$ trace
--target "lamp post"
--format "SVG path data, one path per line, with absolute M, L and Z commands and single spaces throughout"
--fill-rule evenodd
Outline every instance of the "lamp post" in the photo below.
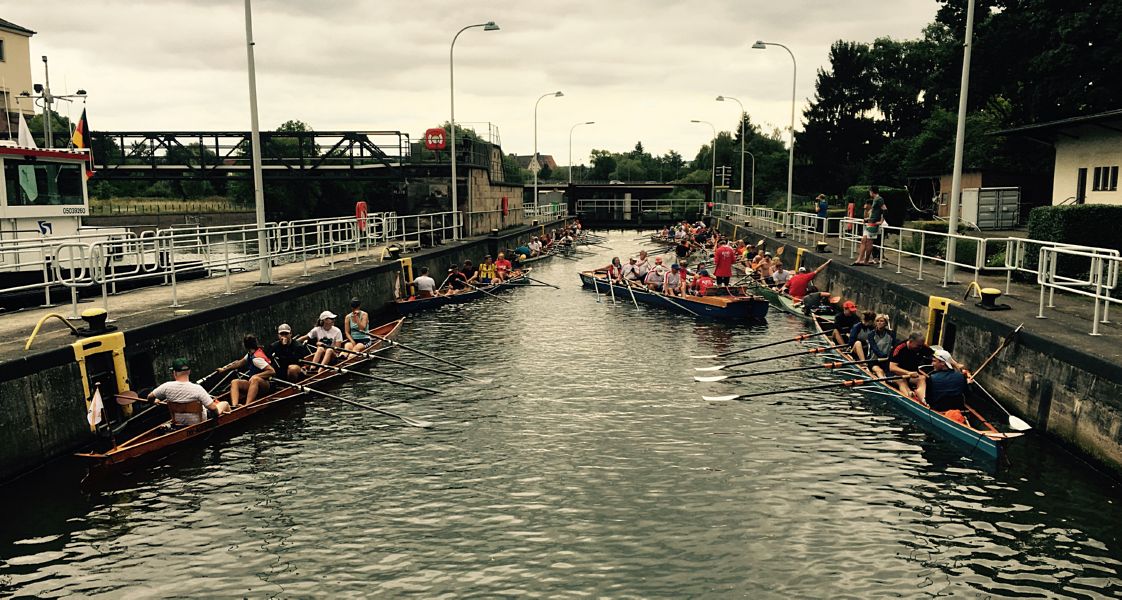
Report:
M 797 70 L 797 63 L 793 54 L 789 48 L 782 44 L 762 41 L 758 39 L 751 48 L 755 49 L 764 50 L 768 45 L 780 47 L 787 51 L 791 58 L 793 65 L 792 88 L 792 98 L 790 128 L 790 136 L 789 159 L 787 204 L 786 213 L 784 219 L 784 228 L 786 230 L 790 211 L 791 213 L 792 208 L 793 180 L 794 134 L 795 117 Z
M 696 119 L 691 121 L 691 123 L 701 123 L 709 125 L 713 132 L 713 138 L 711 146 L 711 194 L 710 201 L 715 202 L 715 169 L 716 147 L 717 134 L 715 126 L 710 122 Z
M 736 102 L 741 108 L 740 121 L 741 145 L 740 158 L 740 177 L 741 205 L 743 205 L 744 177 L 745 132 L 745 111 L 742 103 L 738 99 L 727 96 L 718 96 L 715 101 L 721 101 L 730 100 Z M 754 166 L 753 167 L 753 175 L 754 173 Z M 754 157 L 753 164 L 754 165 Z
M 557 91 L 552 93 L 546 93 L 539 97 L 535 103 L 534 112 L 534 143 L 532 163 L 537 161 L 538 153 L 537 136 L 538 126 L 538 106 L 541 100 L 547 97 L 561 97 L 564 95 L 562 91 Z M 536 209 L 539 201 L 538 194 L 538 169 L 531 169 L 533 173 L 533 205 Z
M 755 172 L 755 161 L 754 154 L 749 151 L 743 151 L 751 157 L 751 168 L 752 173 L 751 180 L 751 206 L 754 206 Z
M 254 192 L 259 261 L 259 285 L 271 285 L 271 262 L 269 255 L 265 218 L 260 136 L 255 75 L 254 42 L 253 37 L 251 0 L 245 0 L 245 16 L 248 78 L 251 127 L 251 157 Z
M 459 35 L 468 29 L 481 27 L 486 31 L 496 31 L 500 29 L 493 20 L 485 23 L 470 25 L 459 30 L 454 36 L 450 46 L 449 57 L 450 85 L 450 128 L 451 182 L 451 206 L 454 222 L 459 219 L 458 206 L 458 190 L 456 162 L 456 154 L 454 83 L 454 48 Z M 460 224 L 457 223 L 453 231 L 453 239 L 460 239 Z
M 965 130 L 969 81 L 974 13 L 974 0 L 968 0 L 964 47 L 964 54 L 961 77 L 954 160 L 948 222 L 948 231 L 951 236 L 948 240 L 946 251 L 946 264 L 944 280 L 944 287 L 952 282 L 955 275 L 956 242 L 954 236 L 957 232 L 961 191 L 961 176 L 963 163 Z
M 570 128 L 569 143 L 569 154 L 568 181 L 570 186 L 572 183 L 572 142 L 573 132 L 576 127 L 583 125 L 590 125 L 596 123 L 592 121 L 587 122 L 580 122 L 575 124 Z

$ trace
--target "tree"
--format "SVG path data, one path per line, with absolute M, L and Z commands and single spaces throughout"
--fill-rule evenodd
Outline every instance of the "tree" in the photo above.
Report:
M 607 150 L 600 150 L 594 149 L 591 153 L 591 159 L 592 169 L 587 178 L 596 181 L 608 181 L 616 170 L 617 162 L 616 155 Z

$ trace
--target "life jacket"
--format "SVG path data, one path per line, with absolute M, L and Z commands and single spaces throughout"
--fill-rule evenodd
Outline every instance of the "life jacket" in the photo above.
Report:
M 496 267 L 494 263 L 490 264 L 482 263 L 478 268 L 479 277 L 482 279 L 494 279 L 496 271 Z
M 263 358 L 268 365 L 272 366 L 272 361 L 262 348 L 258 348 L 253 351 L 248 353 L 245 358 L 248 375 L 251 377 L 256 374 L 262 372 L 262 369 L 258 368 L 254 363 L 254 358 Z
M 951 409 L 943 413 L 942 414 L 949 419 L 964 425 L 968 424 L 966 418 L 960 410 L 955 409 Z

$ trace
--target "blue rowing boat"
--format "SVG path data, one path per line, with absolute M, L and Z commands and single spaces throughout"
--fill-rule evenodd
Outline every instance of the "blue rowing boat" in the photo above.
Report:
M 749 321 L 758 322 L 765 321 L 769 306 L 767 299 L 753 294 L 746 293 L 743 288 L 729 287 L 710 288 L 713 295 L 699 296 L 669 296 L 643 288 L 634 286 L 629 290 L 627 285 L 618 283 L 609 283 L 606 274 L 588 271 L 580 273 L 583 288 L 601 290 L 601 293 L 611 293 L 613 288 L 617 298 L 626 301 L 630 300 L 632 291 L 637 302 L 659 307 L 681 314 L 724 321 L 741 322 Z

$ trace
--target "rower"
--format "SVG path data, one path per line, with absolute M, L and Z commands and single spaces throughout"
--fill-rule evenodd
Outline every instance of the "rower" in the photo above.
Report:
M 679 265 L 675 263 L 671 265 L 670 271 L 665 274 L 662 286 L 663 293 L 667 295 L 677 296 L 681 296 L 685 295 L 685 289 L 686 285 L 685 280 L 681 274 Z
M 419 276 L 415 278 L 412 282 L 417 297 L 422 298 L 429 298 L 434 296 L 436 285 L 435 281 L 428 273 L 428 267 L 422 267 L 419 272 Z
M 926 379 L 919 371 L 920 366 L 929 364 L 933 356 L 933 350 L 926 345 L 924 335 L 919 332 L 912 332 L 905 341 L 897 345 L 893 351 L 889 364 L 890 374 L 903 377 L 896 382 L 897 387 L 903 395 L 925 401 Z
M 873 373 L 882 378 L 886 377 L 891 354 L 896 345 L 895 333 L 889 328 L 888 316 L 883 314 L 875 316 L 873 330 L 865 340 L 859 340 L 854 345 L 854 351 L 860 361 L 868 359 L 877 359 L 869 366 Z
M 460 271 L 464 276 L 466 282 L 473 282 L 477 277 L 477 271 L 471 260 L 465 260 L 460 270 Z M 464 287 L 470 287 L 469 285 Z
M 305 378 L 305 373 L 300 361 L 310 353 L 307 347 L 293 338 L 291 326 L 286 323 L 280 325 L 277 330 L 278 340 L 269 346 L 268 353 L 272 358 L 279 377 L 290 382 L 295 382 Z
M 651 268 L 647 252 L 644 249 L 639 252 L 638 260 L 636 264 L 637 273 L 640 281 L 645 281 L 647 275 Z
M 868 344 L 868 340 L 875 328 L 875 324 L 876 314 L 871 311 L 863 311 L 860 316 L 860 321 L 853 325 L 848 334 L 847 342 L 852 350 L 856 353 L 858 348 L 863 344 Z M 859 357 L 862 361 L 864 357 Z
M 620 283 L 622 275 L 623 266 L 619 257 L 613 257 L 609 265 L 595 270 L 596 273 L 606 273 L 608 281 Z
M 445 284 L 449 287 L 445 295 L 452 295 L 459 291 L 467 288 L 468 277 L 458 265 L 453 264 L 449 268 L 449 272 Z
M 849 335 L 854 326 L 860 323 L 860 318 L 857 313 L 857 307 L 855 303 L 851 301 L 845 301 L 842 307 L 842 311 L 835 316 L 834 323 L 834 330 L 832 336 L 836 345 L 847 345 L 851 344 Z
M 650 269 L 644 279 L 647 288 L 653 291 L 661 291 L 664 277 L 665 277 L 666 271 L 661 257 L 656 257 L 654 268 Z
M 514 248 L 513 253 L 514 256 L 519 256 L 528 257 L 535 254 L 534 252 L 530 245 L 531 244 L 522 244 Z
M 832 260 L 828 260 L 812 272 L 804 272 L 804 268 L 800 268 L 800 272 L 789 279 L 787 289 L 790 296 L 798 301 L 807 294 L 807 288 L 811 281 L 829 265 Z
M 198 413 L 172 411 L 172 426 L 184 426 L 198 424 L 208 418 L 208 410 L 220 415 L 230 412 L 230 405 L 224 401 L 217 401 L 200 385 L 190 380 L 191 364 L 184 358 L 178 358 L 173 361 L 172 366 L 173 381 L 165 382 L 149 393 L 147 397 L 150 401 L 159 400 L 171 404 L 199 402 L 202 410 Z
M 931 364 L 932 372 L 926 375 L 926 400 L 930 408 L 938 412 L 945 412 L 951 410 L 965 411 L 965 396 L 970 381 L 964 369 L 960 370 L 950 353 L 943 348 L 934 351 Z
M 343 331 L 346 338 L 345 349 L 355 352 L 361 352 L 370 345 L 369 326 L 369 315 L 361 309 L 361 303 L 359 298 L 355 297 L 351 299 L 351 312 L 345 317 Z
M 780 257 L 775 257 L 772 261 L 771 285 L 776 288 L 781 288 L 788 282 L 791 276 L 790 272 L 784 266 Z
M 479 265 L 478 271 L 469 279 L 469 283 L 477 283 L 488 285 L 497 281 L 497 268 L 490 255 L 486 255 L 483 263 Z
M 256 400 L 258 396 L 268 393 L 270 387 L 269 380 L 275 373 L 272 363 L 265 351 L 260 346 L 256 337 L 252 334 L 246 334 L 243 339 L 243 346 L 247 352 L 244 356 L 218 369 L 221 372 L 245 368 L 247 372 L 247 379 L 237 379 L 231 383 L 230 392 L 230 401 L 232 406 L 236 408 L 240 403 L 240 398 L 244 393 L 246 405 Z
M 301 337 L 298 341 L 309 341 L 317 347 L 310 362 L 320 365 L 329 365 L 335 360 L 338 350 L 343 344 L 343 335 L 341 330 L 334 326 L 335 314 L 326 310 L 319 315 L 317 326 Z
M 511 261 L 506 258 L 504 253 L 500 252 L 497 256 L 495 263 L 496 275 L 499 281 L 502 281 L 508 279 L 513 268 Z
M 694 291 L 697 296 L 705 296 L 710 288 L 714 286 L 716 282 L 713 278 L 710 277 L 709 272 L 705 269 L 700 269 L 697 276 L 693 282 L 693 287 Z
M 637 266 L 637 260 L 634 256 L 629 259 L 629 264 L 621 266 L 621 279 L 630 285 L 634 282 L 638 282 L 641 280 Z

